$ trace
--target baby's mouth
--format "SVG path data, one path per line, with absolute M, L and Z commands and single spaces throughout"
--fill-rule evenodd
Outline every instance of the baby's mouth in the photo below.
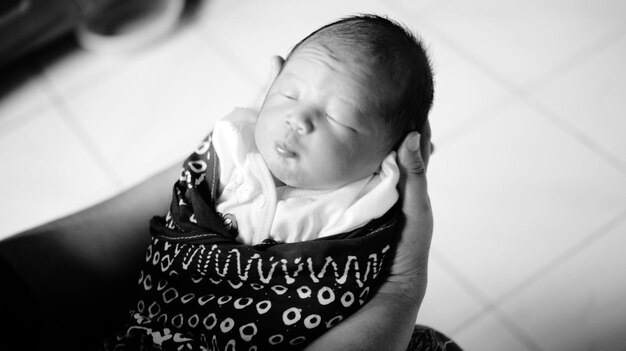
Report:
M 293 151 L 286 143 L 282 142 L 276 142 L 275 145 L 275 149 L 279 156 L 287 158 L 292 158 L 297 156 L 296 152 Z

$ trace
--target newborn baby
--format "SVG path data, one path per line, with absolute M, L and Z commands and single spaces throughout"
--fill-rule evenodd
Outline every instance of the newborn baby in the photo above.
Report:
M 433 97 L 432 75 L 428 59 L 420 43 L 403 27 L 383 17 L 367 15 L 345 18 L 316 30 L 293 48 L 270 87 L 260 111 L 238 108 L 218 121 L 213 132 L 185 162 L 167 215 L 151 220 L 151 240 L 139 281 L 139 299 L 124 330 L 104 343 L 104 348 L 179 350 L 183 348 L 264 350 L 302 347 L 362 307 L 384 279 L 402 225 L 396 187 L 399 175 L 394 149 L 408 132 L 421 129 L 428 115 Z

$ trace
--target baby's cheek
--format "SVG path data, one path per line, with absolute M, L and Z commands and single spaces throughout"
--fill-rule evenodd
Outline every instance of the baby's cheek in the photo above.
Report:
M 331 158 L 320 159 L 316 166 L 311 168 L 311 170 L 308 174 L 310 183 L 314 183 L 315 188 L 336 188 L 345 185 L 345 179 L 349 177 L 350 168 L 346 166 L 345 162 L 339 162 L 339 163 Z

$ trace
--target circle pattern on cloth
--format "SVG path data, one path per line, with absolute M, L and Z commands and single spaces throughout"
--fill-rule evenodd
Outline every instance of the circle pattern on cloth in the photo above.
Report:
M 233 297 L 228 295 L 226 296 L 221 296 L 217 301 L 219 305 L 223 305 L 231 301 Z
M 242 309 L 250 305 L 253 301 L 253 299 L 249 297 L 246 297 L 242 298 L 238 298 L 234 303 L 234 308 L 237 309 Z
M 316 314 L 314 314 L 307 316 L 304 320 L 304 324 L 306 328 L 311 329 L 318 327 L 322 320 L 320 316 Z
M 239 329 L 241 339 L 247 342 L 251 341 L 252 338 L 256 335 L 258 331 L 257 326 L 253 323 L 248 323 L 248 324 L 241 326 Z
M 235 323 L 233 319 L 229 317 L 229 318 L 224 319 L 220 324 L 220 329 L 223 333 L 227 333 L 228 332 L 234 327 Z
M 349 291 L 342 295 L 341 300 L 342 305 L 347 308 L 348 307 L 349 307 L 354 303 L 355 299 L 355 297 L 353 293 Z
M 283 323 L 288 326 L 297 323 L 301 318 L 301 313 L 302 309 L 294 307 L 291 307 L 283 312 L 282 319 L 283 319 Z
M 309 298 L 312 294 L 312 290 L 307 286 L 302 286 L 297 289 L 298 296 L 302 299 Z
M 193 314 L 188 320 L 188 325 L 192 328 L 196 328 L 199 322 L 199 317 L 197 314 Z
M 326 327 L 329 329 L 333 327 L 339 323 L 343 320 L 343 317 L 340 315 L 338 315 L 326 322 Z
M 319 303 L 322 305 L 327 305 L 331 303 L 335 300 L 335 295 L 334 291 L 330 288 L 325 286 L 319 290 L 317 295 Z
M 209 302 L 215 298 L 215 295 L 211 294 L 207 294 L 209 295 L 205 295 L 198 298 L 198 303 L 200 306 L 204 306 L 205 304 Z
M 206 329 L 210 331 L 211 330 L 215 327 L 217 323 L 217 319 L 215 313 L 211 313 L 205 317 L 203 321 L 203 323 Z
M 268 300 L 264 300 L 256 304 L 257 311 L 260 315 L 264 314 L 270 310 L 271 306 L 271 302 Z
M 295 338 L 290 341 L 289 342 L 290 345 L 295 346 L 296 346 L 304 342 L 307 339 L 303 336 L 300 336 Z
M 283 295 L 288 290 L 285 286 L 279 285 L 274 285 L 276 286 L 272 286 L 271 288 L 275 293 L 279 295 Z
M 271 345 L 277 345 L 283 342 L 285 337 L 280 334 L 274 334 L 276 335 L 272 335 L 268 340 Z

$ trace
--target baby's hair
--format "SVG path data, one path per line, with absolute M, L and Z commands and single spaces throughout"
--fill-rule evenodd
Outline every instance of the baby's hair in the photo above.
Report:
M 416 130 L 421 132 L 432 105 L 434 92 L 433 74 L 428 56 L 422 42 L 403 25 L 397 22 L 378 15 L 364 14 L 344 18 L 324 26 L 315 31 L 296 44 L 287 57 L 287 61 L 296 52 L 298 48 L 310 42 L 319 43 L 328 47 L 343 48 L 354 58 L 386 76 L 387 81 L 392 84 L 372 84 L 373 89 L 380 88 L 379 93 L 388 98 L 378 102 L 378 109 L 392 131 L 394 147 L 409 131 Z M 395 91 L 389 92 L 388 87 L 392 87 Z M 377 75 L 377 80 L 382 76 Z

